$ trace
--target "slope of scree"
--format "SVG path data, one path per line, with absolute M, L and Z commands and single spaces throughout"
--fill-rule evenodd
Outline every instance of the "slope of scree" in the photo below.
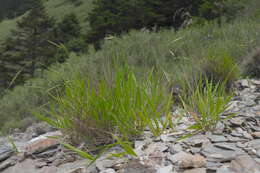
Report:
M 216 131 L 198 134 L 180 141 L 178 139 L 187 132 L 187 127 L 193 123 L 189 115 L 183 116 L 182 120 L 176 126 L 176 132 L 166 132 L 159 137 L 154 137 L 149 130 L 145 131 L 143 135 L 139 140 L 134 142 L 136 151 L 138 158 L 125 157 L 123 158 L 111 158 L 107 159 L 108 154 L 121 152 L 123 150 L 119 147 L 113 148 L 107 153 L 100 158 L 91 166 L 87 168 L 86 165 L 88 161 L 82 159 L 60 146 L 58 139 L 48 138 L 48 136 L 64 136 L 61 132 L 55 130 L 42 123 L 36 124 L 28 128 L 25 133 L 15 133 L 9 139 L 5 138 L 0 139 L 0 172 L 5 173 L 11 173 L 15 172 L 24 173 L 91 173 L 99 172 L 106 173 L 204 173 L 260 173 L 260 80 L 240 80 L 236 82 L 236 95 L 229 104 L 229 108 L 222 114 L 223 119 L 230 113 L 235 113 L 238 115 L 223 123 L 218 123 Z M 15 153 L 14 148 L 10 143 L 13 139 L 19 153 Z M 173 121 L 176 120 L 175 116 L 179 115 L 179 109 L 173 113 Z

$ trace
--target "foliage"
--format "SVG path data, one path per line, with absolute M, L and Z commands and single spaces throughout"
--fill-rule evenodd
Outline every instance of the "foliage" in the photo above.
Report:
M 7 88 L 22 83 L 29 78 L 34 77 L 35 73 L 41 69 L 47 68 L 51 64 L 55 62 L 64 62 L 68 55 L 62 50 L 54 45 L 62 44 L 67 47 L 67 51 L 74 51 L 80 53 L 87 52 L 87 46 L 82 37 L 80 24 L 76 15 L 72 13 L 65 16 L 63 20 L 59 22 L 56 27 L 54 20 L 48 17 L 45 11 L 45 9 L 41 1 L 34 1 L 34 8 L 25 16 L 17 22 L 17 30 L 13 30 L 11 35 L 4 43 L 1 51 L 0 52 L 1 70 L 2 74 L 0 74 L 2 88 Z
M 246 56 L 242 63 L 243 71 L 244 74 L 250 77 L 259 78 L 260 78 L 260 48 L 259 48 L 255 50 L 250 55 Z
M 141 134 L 144 129 L 148 126 L 155 135 L 159 135 L 162 130 L 169 126 L 168 121 L 163 121 L 162 116 L 165 116 L 167 120 L 172 103 L 171 98 L 161 80 L 153 77 L 153 72 L 149 74 L 147 79 L 140 81 L 137 79 L 132 71 L 125 69 L 120 69 L 115 71 L 115 76 L 111 79 L 103 77 L 93 85 L 93 82 L 80 79 L 76 79 L 65 83 L 65 89 L 64 93 L 54 97 L 55 104 L 51 107 L 51 111 L 47 110 L 47 115 L 49 115 L 53 118 L 44 117 L 40 115 L 41 118 L 50 124 L 62 130 L 67 134 L 71 134 L 72 140 L 77 142 L 81 140 L 86 141 L 89 146 L 94 146 L 102 144 L 109 144 L 113 142 L 113 136 L 110 134 L 114 134 L 125 140 L 133 138 Z
M 54 59 L 59 62 L 61 63 L 65 61 L 69 56 L 69 52 L 75 52 L 79 54 L 82 53 L 86 53 L 88 47 L 83 35 L 81 31 L 82 30 L 77 16 L 73 13 L 65 15 L 62 21 L 58 22 L 56 27 L 54 28 L 55 32 L 55 41 L 57 42 L 53 42 L 49 41 L 57 48 L 56 54 L 54 55 Z
M 160 27 L 163 26 L 177 26 L 182 22 L 173 20 L 173 17 L 180 8 L 188 8 L 190 0 L 181 1 L 175 2 L 177 1 L 168 0 L 163 2 L 158 0 L 147 1 L 143 0 L 132 0 L 128 1 L 118 0 L 109 1 L 103 0 L 95 0 L 94 3 L 94 8 L 90 13 L 88 18 L 91 28 L 88 34 L 88 42 L 95 42 L 103 38 L 107 35 L 112 34 L 120 34 L 123 32 L 127 32 L 131 29 L 140 29 L 144 27 L 148 28 L 152 28 L 156 26 Z M 180 17 L 181 13 L 177 15 Z
M 23 17 L 20 21 L 17 22 L 17 29 L 12 31 L 12 36 L 9 37 L 5 42 L 2 49 L 2 54 L 1 61 L 4 66 L 5 76 L 5 80 L 4 85 L 7 86 L 10 82 L 12 78 L 16 77 L 15 83 L 17 84 L 22 82 L 26 79 L 33 76 L 35 69 L 40 67 L 43 68 L 47 65 L 51 64 L 53 61 L 51 58 L 55 51 L 54 47 L 47 42 L 54 39 L 53 26 L 53 20 L 48 17 L 45 12 L 44 7 L 41 1 L 38 1 L 34 1 L 32 9 L 27 16 Z M 19 73 L 18 77 L 15 75 Z
M 112 154 L 108 157 L 120 157 L 128 154 L 129 155 L 136 157 L 138 155 L 133 151 L 135 150 L 131 147 L 131 143 L 130 143 L 127 141 L 123 141 L 119 138 L 118 137 L 113 135 L 114 138 L 116 142 L 112 143 L 114 144 L 109 144 L 98 148 L 102 148 L 103 149 L 99 149 L 99 153 L 94 156 L 92 153 L 89 153 L 85 151 L 79 149 L 69 144 L 63 144 L 65 147 L 74 152 L 83 158 L 84 158 L 91 161 L 88 165 L 89 166 L 97 160 L 100 156 L 106 152 L 111 148 L 115 146 L 121 146 L 124 151 L 124 152 L 119 153 L 115 154 Z
M 154 66 L 156 70 L 162 68 L 171 76 L 181 77 L 183 73 L 187 74 L 187 79 L 192 73 L 191 65 L 197 68 L 200 64 L 201 58 L 219 52 L 227 52 L 239 65 L 243 61 L 242 57 L 244 57 L 260 43 L 260 37 L 259 33 L 260 27 L 258 20 L 248 20 L 238 21 L 231 24 L 226 24 L 221 27 L 217 27 L 217 24 L 207 24 L 203 26 L 195 26 L 175 32 L 171 30 L 162 30 L 158 32 L 140 31 L 132 31 L 128 34 L 124 35 L 120 38 L 115 37 L 105 41 L 101 51 L 96 52 L 93 48 L 89 48 L 88 54 L 78 56 L 71 54 L 64 64 L 54 64 L 45 71 L 41 77 L 31 79 L 25 82 L 23 86 L 16 86 L 14 89 L 6 91 L 0 100 L 0 122 L 1 132 L 9 132 L 10 127 L 26 127 L 27 124 L 20 124 L 20 121 L 32 116 L 31 111 L 37 107 L 46 104 L 50 99 L 48 93 L 48 89 L 63 86 L 64 81 L 75 79 L 78 74 L 84 79 L 88 79 L 92 81 L 96 81 L 106 74 L 103 70 L 107 67 L 107 63 L 117 60 L 121 63 L 126 62 L 133 68 L 138 78 L 142 76 Z
M 185 109 L 193 118 L 195 122 L 195 124 L 188 128 L 198 131 L 203 131 L 205 132 L 210 130 L 214 130 L 214 129 L 216 125 L 219 121 L 222 121 L 221 117 L 221 113 L 223 113 L 226 109 L 230 100 L 231 100 L 232 96 L 232 95 L 227 94 L 225 90 L 225 84 L 223 83 L 214 84 L 206 79 L 203 79 L 203 77 L 200 77 L 199 83 L 198 85 L 193 91 L 189 99 L 185 99 L 185 102 L 183 99 L 183 105 Z M 206 81 L 205 85 L 203 84 L 204 82 L 202 81 Z
M 0 13 L 0 20 L 7 18 L 14 18 L 18 16 L 23 14 L 24 13 L 29 9 L 30 9 L 31 5 L 30 4 L 30 0 L 1 0 Z
M 245 8 L 245 0 L 203 0 L 203 3 L 199 6 L 198 13 L 199 13 L 198 17 L 200 17 L 204 18 L 208 20 L 212 20 L 216 19 L 221 20 L 222 16 L 223 17 L 228 21 L 229 21 L 235 18 L 242 10 L 244 6 Z
M 79 6 L 83 3 L 82 0 L 68 0 L 76 6 Z
M 19 154 L 19 151 L 14 141 L 11 136 L 8 136 L 7 138 L 12 147 L 12 148 L 16 154 Z
M 183 105 L 180 99 L 185 100 L 189 100 L 194 91 L 201 85 L 202 82 L 204 87 L 209 80 L 212 85 L 217 85 L 221 84 L 225 88 L 227 92 L 231 92 L 233 88 L 232 87 L 233 82 L 240 77 L 241 72 L 239 68 L 234 59 L 229 56 L 227 52 L 219 50 L 216 52 L 209 49 L 207 55 L 203 58 L 198 61 L 198 60 L 187 62 L 183 65 L 177 70 L 179 75 L 171 77 L 173 81 L 172 84 L 172 93 L 175 97 L 175 103 Z M 171 82 L 170 78 L 168 82 Z
M 199 70 L 206 78 L 214 84 L 223 83 L 225 83 L 227 89 L 231 89 L 231 86 L 234 81 L 238 79 L 239 75 L 240 74 L 239 69 L 233 58 L 231 58 L 228 54 L 223 51 L 220 51 L 215 53 L 210 52 L 210 53 L 206 58 L 202 59 L 202 63 Z
M 63 43 L 66 42 L 67 42 L 73 38 L 76 38 L 80 36 L 81 32 L 81 27 L 79 21 L 77 17 L 74 13 L 70 13 L 72 14 L 65 15 L 62 21 L 57 24 L 56 32 L 58 39 L 58 41 Z
M 81 31 L 81 27 L 79 21 L 77 17 L 74 13 L 70 13 L 72 14 L 65 15 L 62 21 L 58 22 L 57 26 L 55 27 L 56 41 L 58 43 L 53 43 L 57 46 L 57 51 L 55 55 L 54 54 L 55 58 L 58 62 L 64 62 L 68 57 L 69 52 L 86 53 L 87 51 L 87 45 L 84 39 Z M 61 47 L 58 45 L 62 44 L 63 46 Z
M 87 18 L 88 13 L 92 8 L 92 0 L 81 1 L 81 3 L 79 6 L 75 5 L 76 3 L 67 2 L 70 0 L 47 0 L 49 1 L 44 0 L 44 5 L 47 13 L 49 17 L 51 17 L 58 21 L 61 21 L 64 17 L 64 16 L 68 15 L 72 13 L 76 14 L 80 22 L 80 25 L 85 28 L 88 28 L 88 21 L 85 20 L 86 16 Z M 0 21 L 0 42 L 4 41 L 4 40 L 11 35 L 10 30 L 12 30 L 16 29 L 16 22 L 28 14 L 28 10 L 26 13 L 20 16 L 13 19 L 5 19 L 2 21 Z M 17 0 L 12 0 L 13 3 Z M 1 6 L 0 8 L 2 8 L 2 4 L 1 2 Z M 23 0 L 18 1 L 23 2 Z M 34 0 L 29 0 L 32 1 L 36 1 Z
M 236 15 L 245 4 L 239 1 L 244 1 L 242 0 L 238 0 L 239 2 L 232 0 L 198 0 L 194 1 L 190 0 L 167 0 L 163 1 L 159 0 L 131 0 L 127 1 L 121 0 L 95 0 L 93 10 L 89 14 L 88 18 L 91 28 L 88 34 L 88 41 L 94 43 L 103 38 L 109 35 L 118 35 L 122 33 L 127 32 L 132 29 L 139 29 L 143 28 L 154 29 L 158 29 L 162 27 L 171 27 L 177 29 L 189 24 L 192 17 L 202 18 L 208 20 L 220 19 L 223 15 L 229 20 L 234 19 Z

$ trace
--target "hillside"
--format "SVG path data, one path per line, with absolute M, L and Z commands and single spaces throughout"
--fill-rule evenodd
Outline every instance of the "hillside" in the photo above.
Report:
M 97 52 L 93 49 L 90 49 L 88 54 L 79 56 L 72 54 L 66 63 L 55 65 L 45 72 L 43 78 L 29 80 L 24 86 L 19 86 L 5 95 L 0 101 L 0 106 L 1 122 L 10 121 L 1 127 L 6 130 L 14 126 L 22 126 L 26 125 L 28 121 L 26 119 L 20 123 L 16 123 L 17 119 L 32 118 L 31 110 L 35 109 L 38 106 L 45 104 L 49 97 L 47 90 L 60 85 L 65 81 L 70 80 L 79 75 L 84 77 L 85 79 L 89 77 L 96 81 L 101 75 L 105 73 L 105 69 L 111 61 L 127 62 L 135 67 L 136 71 L 141 74 L 155 66 L 159 68 L 164 68 L 174 77 L 179 78 L 184 71 L 189 76 L 192 68 L 200 68 L 199 60 L 209 56 L 220 58 L 227 56 L 234 58 L 240 64 L 250 52 L 257 48 L 260 42 L 260 24 L 255 20 L 251 21 L 238 21 L 232 24 L 227 24 L 219 29 L 216 24 L 211 24 L 199 27 L 188 28 L 177 33 L 173 31 L 165 30 L 158 33 L 146 31 L 134 31 L 120 38 L 115 38 L 111 40 L 107 40 L 103 46 L 102 51 Z
M 45 3 L 46 9 L 49 15 L 50 16 L 58 20 L 61 20 L 66 14 L 73 13 L 77 14 L 78 17 L 81 23 L 82 27 L 87 27 L 88 25 L 86 21 L 87 13 L 91 10 L 92 6 L 92 0 L 85 0 L 81 2 L 82 3 L 78 5 L 73 3 L 73 2 L 66 0 L 50 0 L 46 2 Z M 17 17 L 17 18 L 9 20 L 5 20 L 1 22 L 0 23 L 0 42 L 6 39 L 9 34 L 10 34 L 10 30 L 15 28 L 17 20 L 21 19 L 21 17 Z
M 26 127 L 29 121 L 34 118 L 31 111 L 37 109 L 37 107 L 46 104 L 50 98 L 48 90 L 64 84 L 63 82 L 74 78 L 79 75 L 86 75 L 85 79 L 90 78 L 96 81 L 105 73 L 107 68 L 111 62 L 126 63 L 134 67 L 136 73 L 143 74 L 153 68 L 164 69 L 171 76 L 170 83 L 175 82 L 183 77 L 183 72 L 189 79 L 194 70 L 204 73 L 212 73 L 220 78 L 227 73 L 229 68 L 232 68 L 232 64 L 238 64 L 239 69 L 236 75 L 231 76 L 235 79 L 240 75 L 247 75 L 251 72 L 245 72 L 245 65 L 254 63 L 256 60 L 245 57 L 257 48 L 260 41 L 259 33 L 260 27 L 259 22 L 259 13 L 256 7 L 259 1 L 252 1 L 246 8 L 244 15 L 231 23 L 226 23 L 219 27 L 217 23 L 213 22 L 203 25 L 195 25 L 177 32 L 163 28 L 160 32 L 151 32 L 147 30 L 139 31 L 133 31 L 121 37 L 112 37 L 105 42 L 100 51 L 96 52 L 91 46 L 87 54 L 80 55 L 72 53 L 66 63 L 53 65 L 49 70 L 45 70 L 43 77 L 29 80 L 24 85 L 18 86 L 12 90 L 6 92 L 6 93 L 0 101 L 1 131 L 6 132 L 11 128 L 16 127 Z M 76 5 L 67 0 L 52 0 L 45 3 L 46 9 L 49 15 L 59 20 L 68 13 L 74 12 L 79 18 L 81 26 L 85 27 L 89 24 L 85 21 L 87 12 L 91 10 L 91 1 L 84 1 L 80 4 Z M 0 35 L 4 38 L 18 19 L 2 21 L 0 29 Z M 218 62 L 221 70 L 212 67 Z M 249 69 L 252 71 L 257 67 L 257 63 L 255 68 Z M 21 122 L 16 120 L 25 119 Z M 212 58 L 217 60 L 212 61 Z
M 111 1 L 105 0 L 86 1 L 82 0 L 29 0 L 31 6 L 29 11 L 18 18 L 2 21 L 0 25 L 0 61 L 0 145 L 0 166 L 0 171 L 12 172 L 22 167 L 26 167 L 33 172 L 46 171 L 59 173 L 68 165 L 68 172 L 113 172 L 132 173 L 147 172 L 158 173 L 229 172 L 240 173 L 260 171 L 259 162 L 259 146 L 260 50 L 260 25 L 259 0 L 221 0 L 217 1 L 207 0 L 148 0 Z M 82 166 L 82 160 L 76 154 L 93 164 L 89 167 Z M 12 28 L 16 30 L 10 34 Z M 19 20 L 16 27 L 14 23 Z

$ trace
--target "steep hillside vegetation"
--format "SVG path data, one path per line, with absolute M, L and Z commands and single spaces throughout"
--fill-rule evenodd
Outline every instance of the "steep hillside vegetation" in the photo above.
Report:
M 97 52 L 90 44 L 88 53 L 84 52 L 84 54 L 68 52 L 63 46 L 55 45 L 62 49 L 57 50 L 60 56 L 71 56 L 65 63 L 58 63 L 45 70 L 43 75 L 26 81 L 23 85 L 18 86 L 11 90 L 5 90 L 0 101 L 0 123 L 1 131 L 6 132 L 15 127 L 25 127 L 29 121 L 28 119 L 33 119 L 32 112 L 40 106 L 47 104 L 52 101 L 49 93 L 54 94 L 52 89 L 57 87 L 61 90 L 66 81 L 79 77 L 83 80 L 91 79 L 94 82 L 107 75 L 107 71 L 115 64 L 123 65 L 128 64 L 140 77 L 153 68 L 157 71 L 163 70 L 169 78 L 168 82 L 172 85 L 173 81 L 177 83 L 185 74 L 191 82 L 195 71 L 209 76 L 209 79 L 215 79 L 211 76 L 217 76 L 217 81 L 227 75 L 234 65 L 245 61 L 243 58 L 250 52 L 254 50 L 259 44 L 259 32 L 260 28 L 259 21 L 259 13 L 257 10 L 258 0 L 252 0 L 245 6 L 245 10 L 242 14 L 238 13 L 235 20 L 227 22 L 220 23 L 221 15 L 216 16 L 217 21 L 213 21 L 207 22 L 205 16 L 205 21 L 201 22 L 199 18 L 204 16 L 199 13 L 194 19 L 194 24 L 178 31 L 174 30 L 171 27 L 159 29 L 155 27 L 157 23 L 141 23 L 140 27 L 135 27 L 136 22 L 141 22 L 133 19 L 133 25 L 119 30 L 117 26 L 124 25 L 126 20 L 116 20 L 117 18 L 113 11 L 119 11 L 123 17 L 132 17 L 123 15 L 121 6 L 114 6 L 114 8 L 107 8 L 111 5 L 107 1 L 99 0 L 100 4 L 92 4 L 92 0 L 79 1 L 59 0 L 49 0 L 44 3 L 45 8 L 49 17 L 53 17 L 59 21 L 63 20 L 66 15 L 73 12 L 78 16 L 80 25 L 84 28 L 83 32 L 88 32 L 88 22 L 86 19 L 91 9 L 95 8 L 94 13 L 92 10 L 92 17 L 91 29 L 95 31 L 95 26 L 101 30 L 97 30 L 101 36 L 99 39 L 104 37 L 111 33 L 110 37 L 105 38 L 105 44 L 101 42 L 100 46 L 101 50 Z M 6 20 L 0 23 L 0 40 L 5 40 L 9 34 L 11 29 L 15 29 L 16 21 L 31 13 L 28 12 L 21 17 L 10 20 Z M 168 20 L 161 20 L 161 16 L 153 13 L 151 21 L 155 20 L 164 23 Z M 217 8 L 210 0 L 209 7 L 204 7 L 205 3 L 201 3 L 205 9 Z M 231 81 L 235 80 L 240 73 L 237 70 L 235 75 L 229 75 Z M 106 18 L 110 16 L 108 20 L 104 23 L 96 17 Z M 107 9 L 107 17 L 105 13 L 100 13 L 103 7 Z M 161 2 L 157 0 L 154 0 L 150 5 Z M 57 30 L 62 30 L 63 24 L 57 23 L 58 26 L 62 27 Z M 73 40 L 73 45 L 78 45 L 78 41 Z M 8 50 L 13 48 L 17 51 L 16 47 L 11 45 Z M 134 0 L 128 6 L 136 5 Z M 169 15 L 162 12 L 163 18 Z M 143 28 L 142 30 L 132 31 L 130 30 Z M 79 35 L 85 40 L 85 35 Z M 152 8 L 148 8 L 147 15 Z M 137 6 L 133 6 L 134 11 Z M 46 48 L 46 52 L 50 49 Z M 94 23 L 98 21 L 101 23 Z
M 103 151 L 100 147 L 104 147 L 104 151 L 116 145 L 120 145 L 126 151 L 117 156 L 128 154 L 136 156 L 132 148 L 131 143 L 142 134 L 147 127 L 154 136 L 159 136 L 166 129 L 173 129 L 177 121 L 182 121 L 180 117 L 188 115 L 194 123 L 189 126 L 194 131 L 187 131 L 188 136 L 203 132 L 214 131 L 218 123 L 234 116 L 230 115 L 224 120 L 221 114 L 226 111 L 233 96 L 233 82 L 242 77 L 259 77 L 260 55 L 259 57 L 260 33 L 259 12 L 255 10 L 258 3 L 254 0 L 247 1 L 241 0 L 200 0 L 196 1 L 188 0 L 148 0 L 116 0 L 112 1 L 104 0 L 87 1 L 79 0 L 27 0 L 31 3 L 26 13 L 19 17 L 3 21 L 0 25 L 5 26 L 0 33 L 5 31 L 0 49 L 0 134 L 7 134 L 18 128 L 22 131 L 33 122 L 42 120 L 66 134 L 70 144 L 74 145 L 83 143 L 86 150 L 82 152 L 70 145 L 64 144 L 70 149 L 91 160 L 95 160 Z M 182 110 L 176 118 L 171 113 L 177 108 Z
M 49 15 L 59 20 L 61 20 L 66 14 L 75 13 L 78 17 L 82 24 L 82 26 L 86 26 L 87 24 L 86 18 L 88 13 L 90 12 L 93 7 L 92 0 L 80 0 L 76 1 L 66 0 L 50 0 L 46 2 L 46 8 Z
M 234 82 L 240 78 L 259 78 L 260 56 L 260 14 L 258 10 L 259 0 L 111 0 L 27 0 L 31 3 L 26 13 L 19 17 L 3 21 L 0 25 L 4 27 L 0 32 L 2 41 L 0 47 L 0 135 L 11 133 L 16 129 L 24 130 L 33 123 L 37 121 L 44 121 L 67 136 L 64 146 L 85 158 L 94 161 L 110 148 L 120 145 L 124 151 L 112 156 L 137 155 L 133 149 L 133 142 L 137 139 L 146 131 L 149 135 L 157 137 L 167 130 L 168 132 L 185 130 L 181 138 L 211 131 L 222 130 L 217 134 L 223 134 L 226 125 L 225 133 L 234 133 L 227 120 L 236 116 L 230 109 L 235 87 L 241 88 L 245 87 L 250 88 L 249 81 Z M 246 105 L 251 107 L 257 103 L 256 97 Z M 254 138 L 245 132 L 244 136 L 250 140 Z M 16 147 L 10 136 L 9 141 L 15 149 Z M 259 85 L 258 80 L 251 80 L 255 85 Z M 74 147 L 80 144 L 82 151 Z M 236 126 L 243 125 L 240 119 Z M 182 125 L 188 121 L 187 127 Z M 12 9 L 9 14 L 14 14 Z
M 231 24 L 226 24 L 221 27 L 214 23 L 203 26 L 196 26 L 177 32 L 167 30 L 163 30 L 159 32 L 150 32 L 146 30 L 142 31 L 134 31 L 120 38 L 114 38 L 105 41 L 101 51 L 96 52 L 91 48 L 89 54 L 81 56 L 71 55 L 71 57 L 66 63 L 54 65 L 46 72 L 42 78 L 33 79 L 26 82 L 24 86 L 17 86 L 13 91 L 8 91 L 4 97 L 0 101 L 0 111 L 2 132 L 14 127 L 23 127 L 27 125 L 33 117 L 32 112 L 39 106 L 44 105 L 50 101 L 50 92 L 53 88 L 62 86 L 64 82 L 70 80 L 79 76 L 83 79 L 89 79 L 93 82 L 98 80 L 102 76 L 107 74 L 106 70 L 109 65 L 114 62 L 122 63 L 126 62 L 136 69 L 137 74 L 144 74 L 145 71 L 149 71 L 153 67 L 158 69 L 163 68 L 175 79 L 181 77 L 183 73 L 190 77 L 194 69 L 203 72 L 201 64 L 202 60 L 206 57 L 212 56 L 220 60 L 227 56 L 233 59 L 239 64 L 245 56 L 260 44 L 260 37 L 259 33 L 260 27 L 258 20 L 251 20 L 241 21 L 239 20 Z M 224 67 L 219 69 L 222 71 Z M 228 65 L 226 68 L 230 68 Z
M 88 25 L 86 19 L 88 13 L 92 8 L 92 0 L 87 0 L 81 1 L 81 4 L 73 3 L 73 1 L 67 0 L 47 0 L 45 4 L 47 12 L 48 12 L 49 16 L 54 18 L 58 20 L 60 20 L 67 14 L 69 14 L 75 12 L 77 15 L 80 21 L 82 26 L 85 27 Z M 20 18 L 21 20 L 21 16 L 13 19 L 7 19 L 0 22 L 0 42 L 1 42 L 7 38 L 7 37 L 10 33 L 11 29 L 15 29 L 16 25 L 16 23 Z

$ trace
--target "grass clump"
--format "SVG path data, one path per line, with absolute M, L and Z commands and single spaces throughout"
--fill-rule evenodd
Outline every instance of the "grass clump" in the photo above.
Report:
M 52 108 L 51 111 L 47 111 L 51 118 L 38 114 L 39 117 L 50 124 L 70 135 L 73 142 L 85 141 L 90 148 L 100 145 L 103 145 L 113 143 L 114 139 L 113 135 L 116 136 L 123 140 L 133 139 L 141 134 L 145 128 L 149 127 L 154 135 L 159 135 L 162 131 L 164 129 L 170 125 L 167 117 L 163 120 L 162 116 L 168 117 L 172 102 L 171 96 L 167 93 L 167 89 L 162 83 L 162 79 L 154 77 L 152 71 L 145 80 L 138 80 L 133 72 L 129 69 L 125 69 L 119 68 L 115 73 L 113 78 L 108 80 L 108 78 L 104 77 L 94 84 L 90 81 L 86 81 L 81 78 L 66 82 L 65 87 L 64 94 L 58 94 L 58 96 L 54 96 L 54 105 L 50 107 Z
M 201 131 L 205 132 L 207 131 L 214 130 L 216 126 L 216 124 L 220 121 L 222 121 L 221 115 L 226 109 L 233 95 L 226 92 L 225 84 L 223 83 L 214 84 L 213 82 L 203 78 L 204 77 L 200 77 L 199 83 L 198 85 L 193 91 L 189 99 L 183 100 L 183 104 L 184 108 L 193 118 L 195 122 L 192 126 L 188 127 L 194 130 L 197 132 L 201 132 Z M 204 84 L 203 80 L 207 82 Z

